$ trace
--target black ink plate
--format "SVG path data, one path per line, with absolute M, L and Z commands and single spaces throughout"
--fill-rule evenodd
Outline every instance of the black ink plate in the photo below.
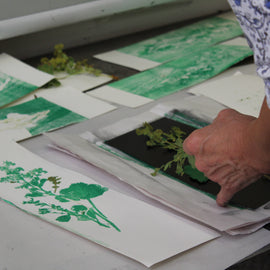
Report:
M 135 130 L 132 131 L 112 139 L 105 142 L 106 144 L 123 152 L 136 159 L 149 165 L 154 168 L 160 167 L 163 164 L 172 159 L 174 153 L 170 150 L 162 149 L 158 147 L 148 147 L 145 142 L 149 139 L 145 136 L 138 136 Z M 236 206 L 242 208 L 255 209 L 267 203 L 270 199 L 270 180 L 263 177 L 254 183 L 237 193 L 230 201 L 230 205 Z M 209 180 L 205 183 L 200 183 L 187 175 L 180 176 L 175 173 L 175 167 L 172 167 L 167 170 L 165 174 L 174 178 L 174 179 L 186 184 L 191 187 L 201 191 L 215 198 L 220 189 L 219 185 Z M 185 132 L 187 137 L 195 128 L 177 121 L 165 117 L 151 123 L 150 124 L 155 128 L 159 128 L 168 133 L 172 126 L 176 126 Z

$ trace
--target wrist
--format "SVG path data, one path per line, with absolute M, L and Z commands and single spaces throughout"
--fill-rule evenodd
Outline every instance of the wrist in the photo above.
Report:
M 249 136 L 251 139 L 251 145 L 247 147 L 249 147 L 251 151 L 251 156 L 253 160 L 252 163 L 256 165 L 263 173 L 270 173 L 270 110 L 267 105 L 265 100 L 264 100 L 259 117 L 253 121 L 251 123 L 249 130 Z

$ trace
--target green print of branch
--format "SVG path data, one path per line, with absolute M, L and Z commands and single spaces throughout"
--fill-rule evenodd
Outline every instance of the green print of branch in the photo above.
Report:
M 20 167 L 16 167 L 16 163 L 8 161 L 4 161 L 0 167 L 0 171 L 6 172 L 6 176 L 0 178 L 0 183 L 7 183 L 20 184 L 15 188 L 20 189 L 26 189 L 29 191 L 25 196 L 26 200 L 22 204 L 31 204 L 39 207 L 39 214 L 44 215 L 50 213 L 59 215 L 56 219 L 59 222 L 69 222 L 73 216 L 79 221 L 92 221 L 103 227 L 111 228 L 111 227 L 120 232 L 120 229 L 103 214 L 96 206 L 93 202 L 92 199 L 101 195 L 109 189 L 96 184 L 88 184 L 80 182 L 71 184 L 68 188 L 61 189 L 57 195 L 56 193 L 61 182 L 59 177 L 52 176 L 46 177 L 47 172 L 41 168 L 37 168 L 26 172 Z M 67 209 L 59 205 L 47 203 L 41 199 L 47 196 L 52 196 L 58 201 L 62 203 L 73 201 L 79 201 L 84 200 L 88 202 L 91 206 L 86 206 L 82 204 L 74 204 L 71 209 Z M 54 192 L 44 189 L 44 184 L 47 182 L 51 182 Z

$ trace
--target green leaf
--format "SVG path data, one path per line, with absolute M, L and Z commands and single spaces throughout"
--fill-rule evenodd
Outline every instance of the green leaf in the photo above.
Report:
M 42 64 L 44 65 L 39 65 L 37 68 L 40 70 L 49 74 L 53 74 L 54 73 L 54 69 L 52 65 L 46 64 Z
M 191 167 L 195 169 L 196 168 L 195 163 L 195 157 L 193 156 L 187 155 L 188 160 L 190 165 L 191 165 Z
M 71 217 L 68 213 L 67 215 L 63 215 L 58 217 L 59 218 L 56 218 L 57 221 L 62 222 L 66 222 L 70 221 Z
M 74 183 L 69 186 L 69 188 L 63 189 L 59 192 L 61 195 L 67 198 L 76 201 L 80 201 L 78 200 L 84 199 L 88 200 L 89 199 L 94 198 L 101 195 L 108 190 L 108 188 L 100 186 L 101 185 L 94 184 L 78 183 Z
M 71 210 L 77 212 L 77 213 L 85 211 L 88 209 L 86 206 L 82 205 L 75 205 L 73 206 L 72 206 Z
M 94 220 L 92 218 L 86 215 L 79 215 L 78 217 L 77 215 L 77 220 L 80 221 L 85 221 Z
M 47 214 L 51 212 L 49 208 L 43 208 L 39 209 L 39 214 L 44 215 L 42 214 Z
M 185 173 L 191 177 L 191 178 L 196 180 L 200 182 L 201 183 L 205 183 L 209 180 L 208 179 L 203 173 L 189 165 L 188 165 L 184 167 L 184 173 Z
M 55 195 L 55 199 L 61 202 L 68 202 L 71 200 L 69 200 L 64 197 L 59 195 Z

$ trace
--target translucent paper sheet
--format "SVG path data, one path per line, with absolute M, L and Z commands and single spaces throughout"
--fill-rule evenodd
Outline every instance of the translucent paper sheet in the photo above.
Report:
M 119 178 L 120 180 L 129 184 L 138 189 L 146 195 L 167 205 L 178 211 L 217 229 L 221 231 L 225 231 L 231 234 L 249 233 L 261 227 L 269 221 L 270 217 L 269 209 L 260 208 L 256 210 L 245 210 L 233 207 L 227 207 L 225 208 L 217 206 L 215 200 L 199 192 L 169 178 L 163 175 L 151 176 L 152 169 L 143 166 L 99 148 L 97 145 L 99 141 L 110 139 L 138 127 L 141 120 L 148 121 L 154 120 L 158 117 L 157 112 L 163 114 L 169 107 L 159 106 L 151 111 L 134 117 L 121 120 L 94 133 L 86 133 L 82 134 L 83 139 L 78 136 L 69 136 L 62 134 L 48 134 L 52 141 L 58 146 Z

